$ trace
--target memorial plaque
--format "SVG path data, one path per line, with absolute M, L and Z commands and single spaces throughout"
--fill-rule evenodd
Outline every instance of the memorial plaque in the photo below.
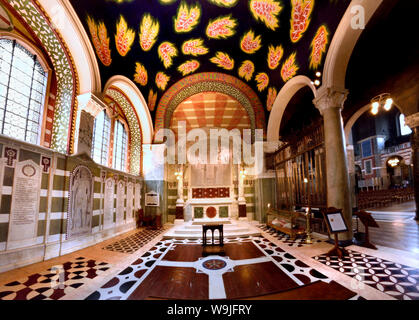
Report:
M 146 193 L 145 198 L 145 205 L 147 206 L 158 207 L 159 205 L 159 194 L 154 191 L 150 191 L 152 192 Z
M 133 216 L 133 200 L 134 186 L 132 182 L 129 182 L 127 186 L 127 220 L 132 220 Z
M 10 218 L 7 249 L 8 250 L 35 244 L 37 233 L 39 208 L 40 194 L 40 188 L 42 168 L 37 164 L 31 160 L 20 162 L 17 163 L 15 169 Z
M 93 177 L 91 172 L 87 167 L 79 166 L 73 172 L 70 177 L 70 189 L 69 206 L 67 224 L 67 239 L 71 239 L 90 234 L 92 229 L 93 199 Z
M 109 178 L 105 181 L 104 202 L 104 229 L 106 229 L 110 228 L 113 224 L 114 201 L 114 189 L 115 183 L 113 178 Z
M 142 185 L 140 183 L 136 183 L 135 188 L 135 210 L 141 209 L 141 191 Z
M 123 180 L 119 180 L 117 186 L 117 192 L 116 211 L 116 223 L 119 224 L 123 222 L 124 218 L 124 207 L 125 185 Z

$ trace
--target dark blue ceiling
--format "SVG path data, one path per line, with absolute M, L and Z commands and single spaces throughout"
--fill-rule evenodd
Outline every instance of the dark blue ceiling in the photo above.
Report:
M 164 0 L 70 0 L 84 27 L 91 40 L 92 36 L 87 21 L 90 16 L 96 24 L 103 22 L 109 39 L 109 48 L 112 61 L 110 65 L 106 66 L 98 59 L 103 84 L 114 75 L 123 75 L 134 81 L 134 76 L 137 62 L 141 63 L 147 71 L 148 80 L 146 85 L 136 84 L 147 101 L 150 89 L 157 93 L 157 105 L 164 92 L 156 87 L 155 78 L 157 72 L 162 71 L 171 78 L 165 90 L 184 77 L 177 69 L 179 65 L 191 59 L 199 61 L 200 67 L 193 73 L 208 72 L 216 72 L 225 73 L 236 77 L 247 83 L 258 95 L 265 108 L 265 116 L 270 116 L 266 106 L 268 88 L 274 87 L 278 92 L 285 83 L 281 76 L 281 69 L 284 62 L 291 54 L 296 53 L 296 62 L 299 68 L 297 74 L 304 74 L 314 80 L 316 71 L 322 70 L 325 57 L 323 53 L 321 65 L 315 69 L 310 67 L 311 44 L 320 26 L 325 25 L 329 33 L 329 44 L 336 29 L 345 11 L 349 4 L 350 0 L 199 0 L 174 0 L 169 4 L 164 4 Z M 291 22 L 291 14 L 293 5 L 312 3 L 313 7 L 310 17 L 310 21 L 306 30 L 298 41 L 293 43 L 290 36 Z M 190 7 L 197 4 L 200 9 L 200 18 L 198 23 L 190 32 L 182 33 L 176 33 L 174 29 L 174 19 L 178 13 L 178 9 L 181 4 L 186 4 Z M 225 39 L 211 39 L 206 36 L 206 30 L 209 22 L 221 16 L 228 15 L 237 20 L 237 24 L 234 35 Z M 160 23 L 160 30 L 155 44 L 149 51 L 145 51 L 141 48 L 139 40 L 140 24 L 145 13 L 148 13 Z M 271 30 L 264 22 L 255 18 L 250 9 L 255 2 L 261 4 L 276 4 L 282 8 L 277 16 L 278 26 L 275 30 Z M 121 16 L 125 19 L 129 28 L 135 31 L 135 39 L 130 50 L 125 56 L 121 56 L 116 47 L 115 37 L 117 26 Z M 195 38 L 202 38 L 205 46 L 209 49 L 207 54 L 198 56 L 184 55 L 181 50 L 183 42 Z M 240 46 L 241 37 L 250 30 L 253 30 L 256 36 L 260 35 L 262 46 L 256 53 L 252 54 L 245 53 Z M 173 43 L 178 50 L 178 55 L 174 58 L 171 67 L 165 68 L 158 54 L 158 46 L 165 41 Z M 275 70 L 271 70 L 267 63 L 268 49 L 270 45 L 283 47 L 284 53 L 279 65 Z M 235 64 L 233 70 L 226 70 L 209 61 L 218 51 L 226 52 L 234 60 Z M 251 80 L 247 81 L 238 75 L 238 70 L 244 60 L 251 60 L 255 66 L 255 71 Z M 255 75 L 261 72 L 266 73 L 270 79 L 268 87 L 262 91 L 258 90 Z M 235 3 L 231 8 L 218 5 L 224 1 Z M 155 109 L 152 113 L 154 118 Z

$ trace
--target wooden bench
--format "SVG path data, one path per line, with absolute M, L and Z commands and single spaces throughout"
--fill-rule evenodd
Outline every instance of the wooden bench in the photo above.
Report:
M 298 225 L 297 218 L 301 216 L 306 218 L 305 214 L 299 212 L 282 210 L 278 210 L 270 209 L 267 214 L 268 221 L 267 224 L 270 227 L 276 230 L 289 235 L 291 239 L 295 239 L 297 235 L 301 235 L 306 234 L 306 230 L 305 225 L 302 226 Z M 275 219 L 279 220 L 281 224 L 274 224 Z

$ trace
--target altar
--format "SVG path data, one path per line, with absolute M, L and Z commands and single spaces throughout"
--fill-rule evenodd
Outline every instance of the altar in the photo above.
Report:
M 233 151 L 231 145 L 221 145 L 221 147 L 212 152 L 201 157 L 195 154 L 188 154 L 188 160 L 186 164 L 182 165 L 178 165 L 174 174 L 178 181 L 178 197 L 176 205 L 177 219 L 183 216 L 183 220 L 187 222 L 198 220 L 202 220 L 212 222 L 222 219 L 238 219 L 239 205 L 245 203 L 243 188 L 244 170 L 240 164 L 233 163 Z M 211 145 L 208 140 L 208 147 Z
M 214 219 L 231 218 L 232 213 L 235 211 L 232 207 L 235 204 L 237 207 L 237 203 L 235 203 L 234 199 L 228 198 L 196 198 L 188 200 L 185 204 L 186 216 L 189 218 L 184 220 L 188 221 L 198 219 L 207 219 L 209 220 Z

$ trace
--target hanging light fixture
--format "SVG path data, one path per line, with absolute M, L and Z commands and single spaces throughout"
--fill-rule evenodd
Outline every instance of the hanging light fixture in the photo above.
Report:
M 391 110 L 393 103 L 394 102 L 389 93 L 384 93 L 374 97 L 371 101 L 371 112 L 373 115 L 377 115 L 379 111 L 380 107 L 382 107 L 387 111 Z

